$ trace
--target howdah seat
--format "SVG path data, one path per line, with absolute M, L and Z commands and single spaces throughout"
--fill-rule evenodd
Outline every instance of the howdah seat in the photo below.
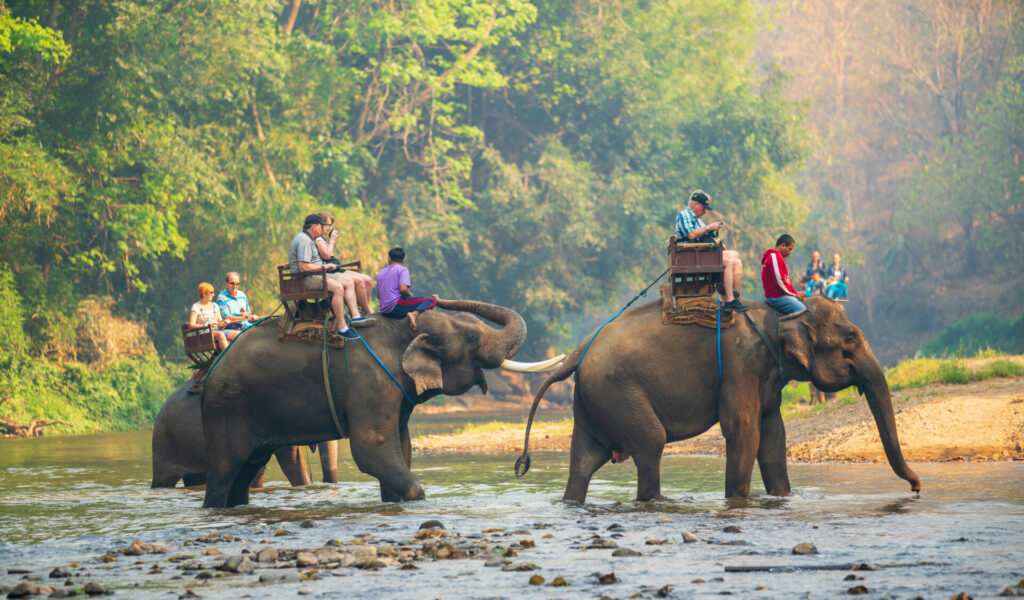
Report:
M 717 243 L 679 243 L 674 234 L 669 240 L 667 247 L 670 290 L 674 306 L 676 298 L 688 298 L 710 296 L 722 282 L 724 267 L 722 246 Z
M 322 266 L 319 270 L 294 273 L 290 271 L 288 263 L 277 267 L 279 276 L 279 288 L 281 301 L 287 313 L 293 322 L 311 321 L 326 321 L 332 313 L 330 298 L 331 294 L 327 289 L 326 282 L 327 270 Z M 361 260 L 340 264 L 341 268 L 362 273 Z M 313 278 L 319 278 L 322 282 L 319 289 L 311 289 L 310 284 Z
M 218 353 L 219 351 L 214 341 L 213 331 L 211 325 L 206 325 L 198 329 L 190 329 L 188 323 L 184 323 L 181 328 L 184 346 L 186 355 L 198 367 L 202 368 L 209 364 Z

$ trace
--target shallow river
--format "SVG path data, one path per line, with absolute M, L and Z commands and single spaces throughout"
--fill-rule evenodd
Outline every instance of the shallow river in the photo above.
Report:
M 512 477 L 513 456 L 413 455 L 413 469 L 427 492 L 427 501 L 396 505 L 380 503 L 376 482 L 356 470 L 343 444 L 338 484 L 289 488 L 273 460 L 266 489 L 252 493 L 250 506 L 224 510 L 203 510 L 201 489 L 150 490 L 150 432 L 0 440 L 0 584 L 12 587 L 26 577 L 47 580 L 50 569 L 75 563 L 72 580 L 76 586 L 93 579 L 125 598 L 175 598 L 189 590 L 203 598 L 353 597 L 376 598 L 540 598 L 657 597 L 661 589 L 675 599 L 729 594 L 746 598 L 834 598 L 862 585 L 868 598 L 950 598 L 965 590 L 973 599 L 995 597 L 1024 578 L 1024 465 L 1012 463 L 913 464 L 924 485 L 919 497 L 885 465 L 790 465 L 794 494 L 784 499 L 766 496 L 758 479 L 752 499 L 732 503 L 722 499 L 725 460 L 705 457 L 669 457 L 663 461 L 663 491 L 673 501 L 636 504 L 634 464 L 606 465 L 594 478 L 586 506 L 566 505 L 559 500 L 567 475 L 567 453 L 534 453 L 532 471 L 520 481 Z M 226 556 L 271 545 L 281 549 L 316 548 L 333 538 L 344 542 L 370 534 L 374 543 L 408 544 L 422 522 L 435 518 L 464 541 L 487 543 L 493 551 L 516 544 L 519 555 L 513 561 L 535 563 L 537 571 L 522 572 L 484 566 L 484 557 L 418 562 L 419 570 L 341 568 L 319 573 L 317 580 L 271 584 L 257 583 L 260 573 L 200 579 L 168 562 L 168 555 L 123 556 L 104 564 L 102 555 L 137 540 L 170 544 L 171 554 L 193 552 L 209 566 L 224 557 L 205 557 L 185 542 L 210 533 L 231 534 L 237 539 L 217 546 Z M 588 548 L 596 535 L 642 555 L 613 558 L 611 548 Z M 530 586 L 528 580 L 537 573 L 548 581 L 563 575 L 569 587 Z M 413 432 L 436 431 L 452 425 L 438 419 L 414 423 Z M 794 555 L 791 550 L 803 541 L 815 544 L 818 554 Z M 613 572 L 617 583 L 600 584 L 596 576 Z M 700 543 L 683 543 L 684 530 L 698 535 Z M 850 564 L 872 564 L 873 570 L 850 571 Z M 533 540 L 535 548 L 518 548 L 521 539 Z M 148 573 L 154 563 L 163 567 L 162 574 Z M 299 527 L 310 518 L 317 527 Z M 283 528 L 292 535 L 274 537 Z

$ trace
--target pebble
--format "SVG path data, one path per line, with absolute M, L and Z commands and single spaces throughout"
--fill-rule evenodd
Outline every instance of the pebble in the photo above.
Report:
M 527 571 L 538 570 L 539 568 L 538 566 L 532 563 L 518 563 L 514 564 L 510 564 L 506 565 L 502 568 L 502 571 Z
M 296 555 L 296 565 L 301 568 L 304 567 L 316 566 L 319 562 L 315 554 L 308 552 L 298 552 Z
M 1018 593 L 1014 588 L 1007 587 L 998 595 L 1005 597 L 1016 597 L 1020 595 Z
M 89 581 L 84 585 L 83 590 L 86 594 L 91 595 L 101 595 L 106 593 L 103 587 L 99 584 L 93 581 Z
M 288 531 L 282 528 L 275 531 L 274 534 L 275 537 L 285 536 L 289 536 L 293 535 Z
M 569 584 L 563 575 L 558 575 L 553 579 L 549 585 L 553 587 L 565 587 L 569 585 Z
M 701 541 L 699 537 L 692 533 L 688 531 L 682 532 L 682 537 L 685 543 L 693 543 Z
M 55 567 L 49 574 L 49 578 L 65 578 L 70 577 L 71 573 L 66 569 L 59 567 Z
M 598 574 L 598 583 L 603 584 L 612 584 L 617 583 L 617 579 L 614 572 L 612 572 L 605 574 Z
M 542 575 L 535 574 L 530 577 L 529 582 L 530 585 L 534 585 L 536 586 L 541 585 L 545 583 L 545 579 Z
M 222 555 L 221 551 L 215 548 L 208 548 L 203 554 L 209 556 Z
M 203 580 L 212 579 L 214 576 L 213 571 L 205 570 L 200 572 L 194 577 L 199 580 Z
M 804 555 L 819 554 L 818 550 L 814 544 L 807 542 L 802 542 L 793 547 L 792 554 L 797 555 Z
M 692 580 L 691 579 L 690 583 L 695 584 L 699 584 L 707 582 L 704 579 L 700 578 L 696 578 Z
M 615 557 L 625 557 L 642 556 L 642 553 L 625 547 L 620 547 L 613 551 L 612 556 Z
M 303 521 L 302 521 L 300 525 L 301 528 L 313 528 L 317 527 L 316 523 L 311 519 L 307 519 Z
M 669 585 L 665 585 L 656 592 L 657 597 L 668 597 L 671 593 L 672 587 Z
M 503 566 L 512 562 L 508 559 L 495 557 L 487 560 L 484 564 L 485 567 L 498 567 Z
M 257 552 L 256 557 L 257 562 L 264 563 L 273 563 L 277 561 L 278 556 L 278 552 L 275 548 L 268 546 Z
M 274 572 L 264 573 L 260 575 L 258 581 L 261 583 L 272 583 L 276 582 L 287 583 L 294 583 L 301 582 L 302 579 L 300 574 L 290 571 L 283 572 Z
M 248 555 L 236 555 L 227 559 L 219 568 L 220 570 L 229 572 L 240 573 L 249 573 L 253 572 L 255 568 Z
M 121 549 L 120 552 L 125 555 L 132 556 L 138 556 L 151 553 L 153 547 L 149 544 L 140 540 L 137 540 L 132 542 L 129 546 Z
M 26 596 L 39 594 L 40 586 L 38 586 L 29 582 L 21 582 L 12 589 L 7 595 L 8 598 L 21 598 Z
M 654 538 L 650 538 L 644 541 L 646 545 L 663 545 L 667 543 L 667 540 Z
M 424 522 L 420 525 L 418 529 L 421 530 L 438 528 L 439 529 L 445 529 L 444 525 L 438 520 L 429 520 Z
M 616 532 L 620 532 L 624 531 L 624 527 L 621 525 L 617 523 L 612 523 L 614 524 L 610 525 L 605 529 L 608 531 Z
M 618 548 L 618 544 L 614 541 L 600 538 L 596 538 L 591 541 L 591 544 L 586 548 L 597 549 Z
M 73 589 L 71 592 L 63 588 L 55 588 L 48 596 L 48 598 L 67 598 L 71 596 L 74 591 Z
M 728 533 L 740 533 L 741 531 L 738 527 L 733 525 L 730 525 L 723 528 L 723 532 Z
M 849 595 L 861 595 L 868 594 L 869 590 L 863 585 L 860 585 L 849 588 L 846 593 Z

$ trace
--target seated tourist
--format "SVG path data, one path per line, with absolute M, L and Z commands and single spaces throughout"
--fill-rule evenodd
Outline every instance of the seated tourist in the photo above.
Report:
M 333 271 L 342 277 L 351 279 L 354 285 L 358 304 L 363 314 L 367 315 L 372 312 L 369 305 L 373 284 L 373 279 L 367 275 L 355 271 L 351 271 L 341 268 L 341 261 L 333 256 L 336 239 L 339 235 L 339 231 L 333 227 L 334 219 L 329 212 L 320 212 L 319 214 L 327 223 L 324 234 L 316 238 L 317 249 L 323 262 L 334 264 L 337 268 Z
M 247 296 L 240 288 L 240 275 L 236 272 L 228 272 L 225 279 L 225 288 L 217 297 L 217 305 L 219 309 L 221 318 L 227 323 L 223 328 L 229 342 L 255 321 L 258 317 L 251 312 Z
M 417 330 L 416 317 L 423 312 L 434 307 L 436 302 L 432 297 L 414 297 L 410 291 L 411 283 L 408 269 L 402 264 L 405 258 L 405 250 L 400 247 L 393 247 L 388 254 L 388 265 L 377 274 L 377 288 L 382 316 L 397 319 L 408 317 L 410 327 L 413 331 Z
M 811 260 L 806 267 L 805 272 L 801 277 L 801 283 L 805 284 L 811 281 L 813 273 L 816 272 L 820 273 L 822 279 L 826 278 L 826 268 L 821 258 L 819 250 L 816 250 L 812 252 Z
M 820 271 L 814 270 L 811 275 L 811 279 L 806 284 L 805 294 L 807 298 L 814 295 L 824 295 L 826 284 Z
M 227 322 L 221 319 L 217 304 L 213 301 L 214 289 L 211 283 L 203 282 L 198 287 L 199 301 L 193 304 L 190 310 L 188 326 L 191 329 L 201 329 L 209 324 L 213 332 L 213 339 L 218 350 L 225 350 L 228 345 L 228 340 L 221 328 Z
M 827 270 L 827 278 L 828 282 L 825 292 L 826 296 L 833 299 L 846 299 L 848 296 L 848 291 L 849 273 L 847 267 L 841 261 L 841 257 L 839 253 L 833 254 L 833 262 L 829 266 Z
M 783 234 L 777 240 L 775 248 L 767 250 L 762 257 L 762 281 L 767 304 L 776 310 L 784 314 L 793 314 L 806 310 L 806 306 L 801 301 L 805 296 L 804 291 L 796 292 L 791 282 L 785 258 L 790 255 L 795 246 L 795 239 L 788 234 Z
M 674 233 L 678 243 L 703 243 L 716 241 L 717 233 L 724 224 L 719 220 L 706 225 L 700 218 L 708 211 L 711 200 L 709 195 L 701 190 L 695 190 L 691 196 L 686 207 L 676 216 Z M 749 309 L 738 300 L 742 277 L 742 264 L 737 251 L 723 250 L 724 271 L 723 276 L 723 285 L 725 289 L 725 303 L 722 310 L 742 312 Z
M 354 326 L 373 324 L 374 320 L 361 315 L 356 299 L 354 283 L 350 278 L 343 278 L 333 272 L 335 265 L 327 265 L 326 287 L 332 295 L 331 301 L 335 325 L 333 332 L 345 338 L 359 338 L 358 334 L 350 330 L 344 320 L 344 311 L 347 306 Z M 321 236 L 325 230 L 326 220 L 317 214 L 310 214 L 305 218 L 303 230 L 294 237 L 289 247 L 289 270 L 293 273 L 320 271 L 324 264 L 316 248 L 315 238 Z M 306 277 L 306 285 L 308 289 L 321 289 L 325 282 L 320 277 Z

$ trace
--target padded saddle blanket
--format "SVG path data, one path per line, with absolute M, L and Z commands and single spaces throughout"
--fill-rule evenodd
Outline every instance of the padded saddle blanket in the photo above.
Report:
M 289 342 L 303 342 L 323 346 L 323 330 L 325 325 L 324 321 L 309 321 L 295 320 L 286 315 L 279 320 L 279 340 Z M 328 334 L 327 344 L 330 348 L 344 348 L 345 338 L 332 334 Z
M 713 296 L 686 298 L 676 298 L 676 306 L 673 308 L 673 299 L 670 293 L 670 285 L 666 283 L 660 285 L 662 304 L 663 324 L 695 324 L 713 329 L 716 329 L 716 316 L 717 306 Z M 721 315 L 721 325 L 723 329 L 732 326 L 735 322 L 736 313 L 723 311 Z

